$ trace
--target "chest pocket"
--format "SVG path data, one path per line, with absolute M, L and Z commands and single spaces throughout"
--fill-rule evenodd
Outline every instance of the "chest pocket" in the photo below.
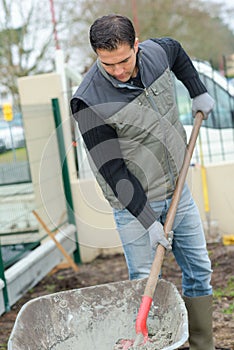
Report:
M 157 110 L 153 110 L 151 105 L 148 99 L 145 95 L 145 91 L 142 94 L 128 104 L 118 112 L 107 120 L 106 121 L 107 123 L 112 125 L 116 130 L 119 136 L 131 138 L 137 137 L 138 132 L 135 132 L 138 130 L 140 133 L 146 130 L 150 131 L 155 124 L 159 124 L 160 114 Z
M 160 114 L 163 118 L 175 105 L 175 93 L 174 86 L 171 75 L 171 74 L 168 68 L 149 88 L 149 92 L 154 99 L 155 103 Z

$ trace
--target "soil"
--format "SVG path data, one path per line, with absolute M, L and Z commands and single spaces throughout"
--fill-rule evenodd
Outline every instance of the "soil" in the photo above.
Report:
M 6 350 L 9 337 L 17 315 L 22 306 L 29 300 L 39 296 L 50 294 L 56 292 L 106 283 L 128 279 L 128 274 L 124 258 L 122 254 L 112 256 L 100 256 L 91 263 L 79 265 L 79 272 L 74 272 L 71 268 L 61 265 L 56 268 L 49 274 L 36 286 L 32 289 L 12 307 L 11 311 L 0 316 L 0 350 Z M 214 290 L 214 302 L 213 327 L 216 347 L 222 349 L 229 349 L 234 350 L 234 245 L 230 246 L 225 246 L 221 242 L 217 243 L 212 243 L 208 244 L 208 248 L 213 268 L 212 283 Z M 181 293 L 181 273 L 179 268 L 176 263 L 172 254 L 168 254 L 164 260 L 162 272 L 162 277 L 167 280 L 173 283 Z

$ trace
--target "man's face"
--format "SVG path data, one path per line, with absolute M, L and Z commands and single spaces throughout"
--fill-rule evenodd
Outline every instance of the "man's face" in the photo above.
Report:
M 128 44 L 124 44 L 121 45 L 115 50 L 110 51 L 102 49 L 97 49 L 97 55 L 102 65 L 106 72 L 118 80 L 122 82 L 127 82 L 131 77 L 135 77 L 137 72 L 136 61 L 136 57 L 138 50 L 138 45 L 139 43 L 137 38 L 132 49 Z

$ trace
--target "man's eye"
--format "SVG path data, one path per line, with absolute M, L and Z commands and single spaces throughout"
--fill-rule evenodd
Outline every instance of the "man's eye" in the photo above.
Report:
M 107 67 L 113 67 L 116 65 L 114 64 L 103 63 L 103 65 L 105 65 Z M 129 58 L 126 59 L 122 61 L 123 62 L 118 63 L 118 65 L 126 63 L 129 61 Z

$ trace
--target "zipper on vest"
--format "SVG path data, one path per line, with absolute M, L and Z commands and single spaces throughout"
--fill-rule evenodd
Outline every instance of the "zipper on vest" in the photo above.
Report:
M 166 136 L 164 132 L 163 131 L 163 136 L 164 146 L 163 144 L 164 153 L 166 161 L 168 167 L 170 182 L 173 187 L 174 187 L 175 181 L 174 182 L 174 177 L 170 162 L 168 155 L 168 152 L 166 148 Z M 155 102 L 155 101 L 149 93 L 146 87 L 144 89 L 145 94 L 151 105 L 153 109 L 157 112 L 159 112 L 158 108 Z M 161 130 L 162 128 L 162 123 L 160 118 L 159 117 L 159 122 L 161 126 Z
M 149 92 L 148 94 L 147 88 L 144 88 L 144 91 L 147 98 L 149 97 Z
M 144 86 L 144 90 L 146 98 L 148 99 L 152 107 L 155 111 L 159 113 L 159 111 L 154 99 L 150 94 L 147 89 L 145 84 L 144 79 L 143 67 L 141 57 L 141 50 L 139 53 L 139 58 L 138 60 L 139 64 L 139 68 L 141 72 L 141 79 Z M 169 180 L 172 186 L 174 187 L 175 184 L 174 177 L 170 162 L 168 155 L 168 152 L 166 148 L 166 137 L 164 132 L 163 134 L 164 146 L 163 144 L 164 153 L 166 161 L 168 167 L 169 175 Z M 162 125 L 162 123 L 160 119 L 159 120 L 161 127 Z

